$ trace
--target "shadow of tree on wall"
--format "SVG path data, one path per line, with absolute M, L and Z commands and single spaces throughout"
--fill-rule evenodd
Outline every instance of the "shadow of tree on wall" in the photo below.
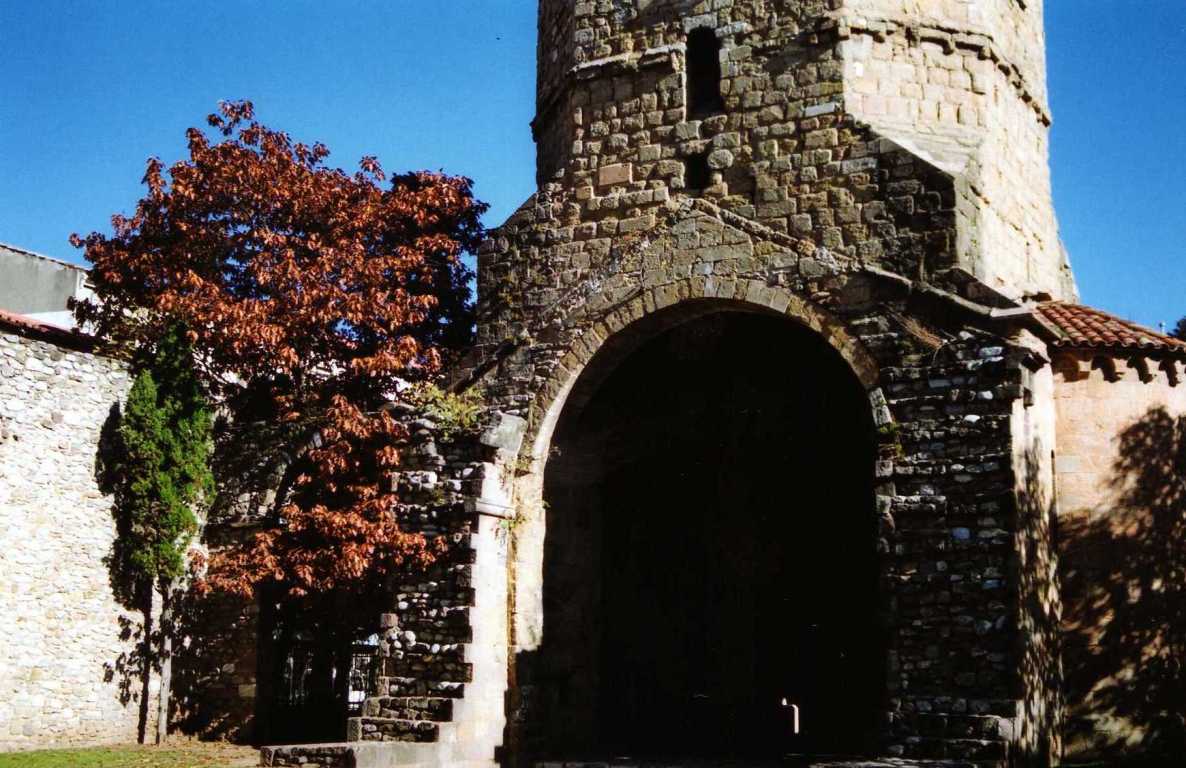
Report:
M 1163 408 L 1154 408 L 1121 433 L 1112 483 L 1118 502 L 1114 508 L 1079 511 L 1060 520 L 1061 566 L 1065 608 L 1064 656 L 1070 713 L 1066 740 L 1103 757 L 1119 757 L 1128 752 L 1181 757 L 1186 748 L 1186 506 L 1186 418 L 1174 418 Z
M 1023 715 L 1013 748 L 1017 765 L 1051 766 L 1062 751 L 1061 737 L 1064 713 L 1062 694 L 1063 667 L 1061 663 L 1059 627 L 1062 610 L 1056 567 L 1056 509 L 1052 502 L 1052 487 L 1043 469 L 1051 466 L 1042 460 L 1049 455 L 1049 448 L 1037 440 L 1028 445 L 1019 510 L 1019 546 L 1017 565 L 1018 596 L 1020 611 L 1018 631 L 1021 644 L 1019 660 L 1023 695 Z
M 110 511 L 117 531 L 110 552 L 104 557 L 113 596 L 123 608 L 137 613 L 136 617 L 122 614 L 118 619 L 120 627 L 119 639 L 126 649 L 114 659 L 103 664 L 103 682 L 116 684 L 120 703 L 126 707 L 132 704 L 138 705 L 137 738 L 144 743 L 148 724 L 151 673 L 159 663 L 153 652 L 159 638 L 153 623 L 151 586 L 146 589 L 123 567 L 127 560 L 120 550 L 131 522 L 118 497 L 118 482 L 121 471 L 121 446 L 119 432 L 123 419 L 120 404 L 114 403 L 100 431 L 94 469 L 96 484 L 103 494 L 115 497 Z
M 104 663 L 104 683 L 116 683 L 119 693 L 119 701 L 125 706 L 134 704 L 138 706 L 137 741 L 144 743 L 147 731 L 149 708 L 151 674 L 155 661 L 151 652 L 146 652 L 146 647 L 150 646 L 155 636 L 151 620 L 135 619 L 127 615 L 122 615 L 118 618 L 120 629 L 119 639 L 131 649 L 120 653 L 116 659 Z
M 357 603 L 346 605 L 341 594 L 323 594 L 321 606 L 312 597 L 303 601 L 283 598 L 280 591 L 266 586 L 253 599 L 220 592 L 184 594 L 175 604 L 176 638 L 172 677 L 173 724 L 178 732 L 203 739 L 262 744 L 335 742 L 345 739 L 350 679 L 340 672 L 353 662 L 352 641 L 377 633 L 378 606 L 393 603 L 389 594 L 360 596 Z M 265 399 L 241 403 L 237 410 L 259 418 L 236 423 L 227 417 L 216 421 L 212 467 L 219 489 L 209 509 L 202 540 L 210 554 L 229 546 L 239 546 L 263 526 L 275 525 L 301 469 L 301 451 L 310 444 L 306 427 L 281 420 Z

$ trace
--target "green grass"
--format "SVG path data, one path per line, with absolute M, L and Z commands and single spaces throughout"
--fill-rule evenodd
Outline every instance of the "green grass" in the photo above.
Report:
M 242 768 L 259 764 L 257 754 L 254 750 L 223 745 L 193 745 L 160 748 L 136 746 L 25 752 L 0 754 L 0 768 Z

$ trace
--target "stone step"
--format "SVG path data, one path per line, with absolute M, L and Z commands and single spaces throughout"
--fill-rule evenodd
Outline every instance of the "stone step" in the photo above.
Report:
M 789 760 L 727 759 L 716 759 L 676 758 L 663 760 L 651 758 L 634 759 L 623 757 L 619 757 L 604 761 L 578 760 L 536 762 L 532 768 L 799 768 L 800 764 Z
M 378 717 L 362 717 L 357 719 L 359 723 L 359 740 L 367 742 L 413 742 L 422 743 L 439 741 L 441 723 L 424 720 Z
M 472 664 L 438 657 L 414 657 L 398 659 L 389 658 L 384 661 L 383 676 L 394 678 L 411 678 L 428 681 L 463 683 L 471 682 L 473 671 Z
M 363 717 L 442 722 L 452 721 L 454 698 L 420 696 L 422 697 L 375 697 L 367 699 L 363 707 Z
M 428 768 L 498 768 L 498 764 L 489 759 L 475 759 L 455 743 L 383 742 L 371 741 L 313 745 L 293 745 L 261 748 L 261 765 L 297 768 Z
M 404 697 L 426 697 L 458 699 L 464 697 L 464 683 L 459 682 L 422 680 L 414 677 L 384 676 L 378 679 L 378 691 L 381 697 L 399 698 Z
M 415 641 L 403 640 L 393 644 L 393 655 L 387 658 L 388 667 L 402 663 L 438 664 L 460 664 L 466 661 L 467 643 L 455 642 L 442 642 L 434 637 L 417 637 Z
M 351 746 L 344 744 L 327 744 L 325 745 L 306 745 L 263 747 L 260 753 L 260 765 L 270 768 L 297 766 L 304 768 L 311 766 L 319 766 L 323 768 L 346 768 L 356 764 Z

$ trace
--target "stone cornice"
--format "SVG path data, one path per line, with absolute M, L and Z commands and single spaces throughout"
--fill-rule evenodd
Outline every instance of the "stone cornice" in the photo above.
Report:
M 548 121 L 563 102 L 565 96 L 571 92 L 572 83 L 654 67 L 667 66 L 672 71 L 677 70 L 672 56 L 683 54 L 687 47 L 681 42 L 649 48 L 643 51 L 623 53 L 582 62 L 575 65 L 567 71 L 560 85 L 541 103 L 537 105 L 537 114 L 531 124 L 534 138 L 539 139 L 539 126 Z
M 821 33 L 833 33 L 838 40 L 850 39 L 853 35 L 869 36 L 882 43 L 892 37 L 903 37 L 912 44 L 927 42 L 937 43 L 949 54 L 959 50 L 974 52 L 982 59 L 992 61 L 1018 93 L 1020 97 L 1035 113 L 1040 121 L 1048 127 L 1053 122 L 1048 108 L 1042 99 L 1035 95 L 1023 72 L 1006 56 L 990 36 L 964 29 L 935 25 L 903 25 L 891 19 L 879 18 L 864 15 L 860 16 L 841 15 L 824 23 L 820 29 Z

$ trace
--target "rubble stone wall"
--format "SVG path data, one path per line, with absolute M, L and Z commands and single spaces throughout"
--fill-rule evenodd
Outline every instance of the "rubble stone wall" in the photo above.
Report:
M 643 318 L 681 317 L 726 309 L 774 312 L 816 329 L 848 362 L 869 391 L 882 442 L 877 481 L 888 636 L 886 653 L 889 676 L 881 749 L 887 754 L 1000 762 L 1015 752 L 1026 718 L 1019 667 L 1019 575 L 1015 567 L 1016 534 L 1027 521 L 1017 502 L 1017 471 L 1013 458 L 1014 409 L 1023 392 L 1024 350 L 950 312 L 907 300 L 897 283 L 772 229 L 733 216 L 703 200 L 675 201 L 636 235 L 570 243 L 568 226 L 551 218 L 546 190 L 503 229 L 479 264 L 484 280 L 507 274 L 515 281 L 514 302 L 488 305 L 494 317 L 480 328 L 484 354 L 498 362 L 483 384 L 495 404 L 528 418 L 531 469 L 518 480 L 516 499 L 522 520 L 515 530 L 515 679 L 510 718 L 524 749 L 532 748 L 533 703 L 542 698 L 532 691 L 530 659 L 547 629 L 541 622 L 542 541 L 546 535 L 541 478 L 550 450 L 550 432 L 574 383 L 597 352 L 612 340 L 630 336 Z M 912 179 L 908 169 L 897 175 L 886 167 L 870 174 L 870 184 Z
M 214 594 L 200 598 L 189 592 L 178 607 L 178 623 L 182 640 L 176 647 L 173 669 L 172 725 L 185 735 L 250 744 L 261 736 L 256 723 L 259 690 L 260 613 L 258 601 Z M 215 549 L 226 542 L 226 532 L 215 530 L 206 541 L 208 547 Z
M 1018 536 L 1029 522 L 1015 490 L 1020 469 L 1012 460 L 1017 408 L 1022 392 L 1024 351 L 966 331 L 939 357 L 911 356 L 884 372 L 889 407 L 899 428 L 901 451 L 878 470 L 891 482 L 883 499 L 886 546 L 893 556 L 887 561 L 885 574 L 894 634 L 889 649 L 892 698 L 890 752 L 914 757 L 995 760 L 1032 758 L 1031 748 L 1019 736 L 1030 726 L 1025 706 L 1028 684 L 1020 675 L 1019 654 L 1022 648 L 1021 575 L 1016 569 Z
M 101 431 L 113 407 L 121 405 L 131 382 L 124 366 L 107 358 L 0 329 L 0 612 L 4 627 L 0 647 L 0 750 L 136 741 L 140 688 L 135 679 L 121 692 L 125 677 L 120 667 L 134 650 L 133 643 L 121 639 L 121 620 L 140 621 L 114 602 L 104 559 L 116 534 L 109 503 L 95 484 L 95 461 Z M 155 700 L 148 709 L 155 715 Z

